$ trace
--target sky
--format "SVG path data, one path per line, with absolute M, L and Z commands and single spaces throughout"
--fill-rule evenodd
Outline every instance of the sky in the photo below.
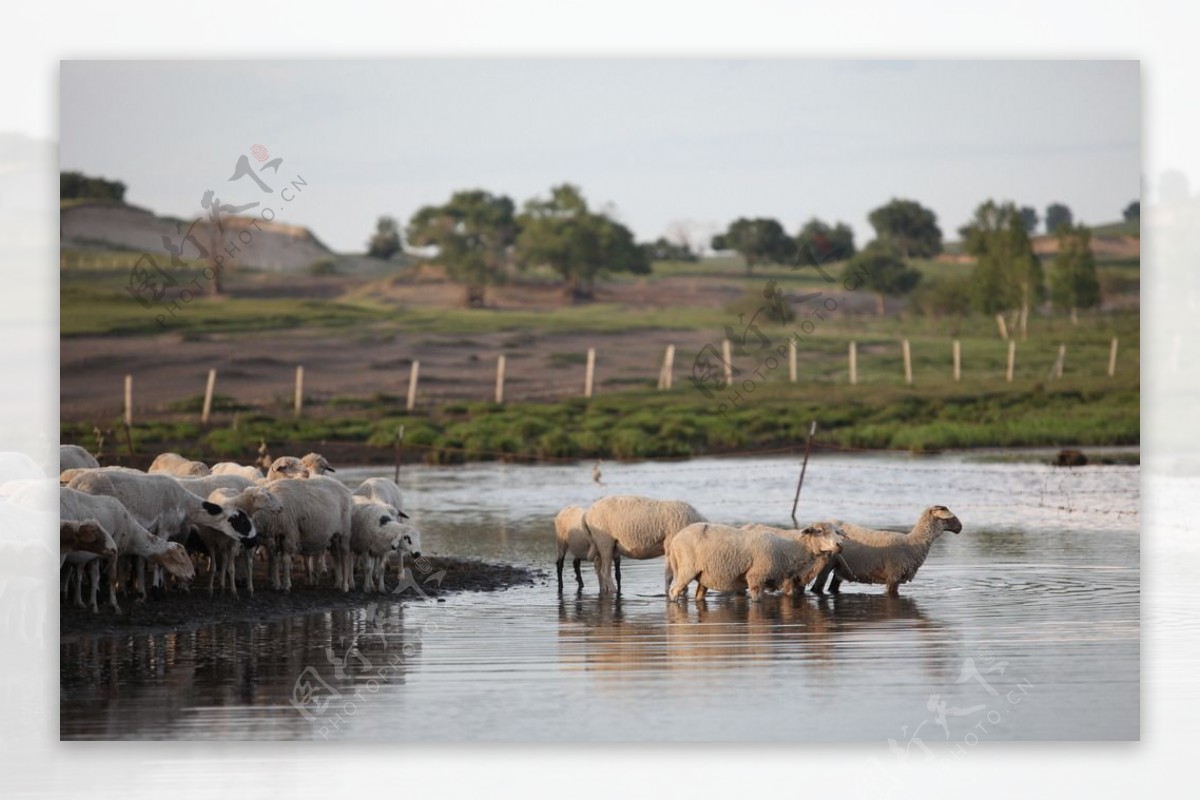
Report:
M 592 206 L 606 208 L 644 240 L 659 237 L 678 221 L 692 221 L 694 230 L 720 228 L 739 216 L 775 216 L 792 233 L 809 217 L 850 223 L 861 246 L 873 236 L 867 214 L 893 197 L 912 198 L 933 209 L 948 240 L 986 198 L 1006 199 L 1044 211 L 1050 202 L 1065 202 L 1081 221 L 1097 224 L 1120 219 L 1122 209 L 1141 192 L 1141 72 L 1136 61 L 932 61 L 419 59 L 415 60 L 271 62 L 64 61 L 61 67 L 60 166 L 126 182 L 127 202 L 186 219 L 200 215 L 206 189 L 226 204 L 261 202 L 285 222 L 307 226 L 335 251 L 362 251 L 379 215 L 406 220 L 422 205 L 443 203 L 455 189 L 481 188 L 525 201 L 564 181 L 580 185 Z M 250 154 L 256 143 L 281 163 L 256 174 L 275 191 L 268 197 L 248 176 L 229 181 L 244 154 L 256 171 L 265 165 Z M 285 205 L 277 193 L 299 177 L 305 184 Z

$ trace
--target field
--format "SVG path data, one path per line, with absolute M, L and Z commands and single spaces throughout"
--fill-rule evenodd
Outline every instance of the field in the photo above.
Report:
M 486 309 L 460 308 L 461 289 L 417 266 L 365 275 L 234 273 L 223 298 L 197 297 L 159 325 L 160 309 L 144 309 L 123 290 L 128 270 L 111 252 L 102 259 L 64 253 L 62 276 L 62 438 L 96 448 L 99 429 L 108 459 L 137 463 L 168 447 L 202 458 L 253 459 L 261 441 L 277 452 L 316 446 L 362 463 L 391 461 L 398 429 L 404 426 L 404 458 L 441 463 L 475 460 L 637 459 L 792 448 L 801 443 L 810 420 L 818 420 L 820 447 L 924 451 L 985 446 L 1106 446 L 1139 444 L 1139 325 L 1136 259 L 1102 261 L 1101 276 L 1112 287 L 1106 309 L 1071 322 L 1063 316 L 1033 315 L 1027 339 L 1019 340 L 1013 382 L 1004 380 L 1007 350 L 994 320 L 976 317 L 932 319 L 911 313 L 904 300 L 889 300 L 887 317 L 876 317 L 874 296 L 778 266 L 748 274 L 737 260 L 656 264 L 652 276 L 604 281 L 593 303 L 566 305 L 550 275 L 534 274 L 490 290 Z M 746 352 L 734 356 L 735 387 L 708 395 L 689 381 L 702 347 L 719 347 L 728 327 L 735 341 L 745 336 Z M 793 299 L 794 322 L 747 331 L 737 314 L 766 304 L 762 292 L 772 279 Z M 134 424 L 128 442 L 121 428 L 123 374 L 135 376 Z M 967 264 L 929 260 L 917 263 L 929 281 L 970 270 Z M 218 370 L 213 416 L 207 426 L 198 419 L 208 369 Z M 656 391 L 665 346 L 676 345 L 673 389 Z M 582 398 L 587 349 L 597 350 L 595 397 Z M 406 412 L 405 399 L 412 361 L 421 363 L 415 409 Z M 305 366 L 303 415 L 293 417 L 295 366 Z M 798 381 L 790 383 L 784 355 L 789 336 L 797 339 Z M 496 359 L 506 356 L 505 404 L 494 403 Z M 914 383 L 904 384 L 901 339 L 911 343 Z M 961 342 L 962 380 L 951 378 L 951 352 L 953 339 Z M 851 340 L 857 345 L 857 386 L 849 383 L 847 353 Z M 1067 347 L 1062 379 L 1050 377 L 1060 344 Z M 1119 337 L 1117 371 L 1107 376 L 1110 341 Z

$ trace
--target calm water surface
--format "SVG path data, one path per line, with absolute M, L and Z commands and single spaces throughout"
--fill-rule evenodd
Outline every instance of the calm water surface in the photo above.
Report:
M 560 467 L 484 465 L 454 468 L 405 467 L 401 480 L 410 514 L 423 530 L 425 552 L 545 567 L 551 578 L 536 587 L 449 596 L 444 603 L 388 595 L 358 608 L 255 623 L 214 625 L 175 634 L 65 637 L 61 645 L 61 736 L 65 739 L 115 738 L 473 740 L 895 740 L 897 749 L 982 739 L 1136 739 L 1139 735 L 1139 468 L 1122 465 L 1063 470 L 1032 463 L 988 463 L 953 454 L 929 458 L 815 456 L 810 464 L 799 515 L 802 521 L 835 516 L 868 525 L 906 530 L 927 504 L 946 504 L 964 521 L 963 534 L 943 536 L 902 598 L 887 598 L 880 587 L 845 584 L 839 598 L 770 598 L 761 603 L 711 593 L 706 604 L 671 605 L 662 594 L 662 560 L 624 563 L 621 600 L 600 599 L 591 567 L 584 564 L 585 590 L 556 592 L 552 516 L 563 504 L 588 504 L 604 494 L 631 493 L 689 500 L 712 520 L 786 522 L 799 467 L 796 458 L 601 465 L 604 487 L 592 482 L 592 463 Z M 338 472 L 349 484 L 385 472 L 364 469 Z

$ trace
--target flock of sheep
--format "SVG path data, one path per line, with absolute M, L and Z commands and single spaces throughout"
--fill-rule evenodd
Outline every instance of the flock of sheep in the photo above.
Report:
M 121 467 L 100 467 L 92 455 L 79 446 L 63 445 L 60 451 L 60 557 L 63 595 L 71 594 L 75 605 L 98 611 L 97 595 L 103 590 L 112 609 L 118 612 L 117 590 L 131 580 L 138 595 L 146 595 L 146 568 L 151 569 L 151 592 L 161 592 L 167 575 L 186 583 L 195 577 L 197 563 L 207 563 L 209 592 L 215 587 L 236 597 L 239 575 L 252 595 L 255 552 L 265 551 L 272 589 L 291 589 L 293 561 L 301 557 L 310 583 L 316 583 L 332 567 L 332 585 L 346 592 L 360 585 L 367 591 L 382 591 L 387 565 L 394 560 L 402 577 L 405 555 L 420 557 L 420 532 L 406 520 L 398 485 L 385 478 L 369 478 L 353 491 L 326 474 L 335 471 L 320 454 L 275 459 L 264 476 L 258 468 L 230 463 L 208 466 L 168 452 L 157 457 L 147 472 Z M 83 602 L 84 579 L 90 582 L 90 602 Z
M 146 472 L 122 467 L 102 467 L 79 445 L 60 446 L 60 559 L 63 596 L 96 612 L 101 593 L 114 611 L 119 611 L 117 591 L 130 585 L 139 596 L 162 593 L 169 576 L 186 585 L 196 577 L 198 564 L 208 570 L 208 590 L 237 595 L 239 580 L 252 595 L 255 555 L 263 552 L 272 589 L 290 591 L 295 559 L 314 586 L 329 572 L 334 588 L 382 593 L 387 565 L 396 562 L 398 578 L 404 578 L 404 556 L 420 557 L 420 532 L 406 520 L 399 486 L 385 478 L 369 478 L 353 490 L 327 474 L 335 471 L 320 454 L 275 459 L 264 476 L 259 468 L 226 462 L 209 467 L 171 452 L 159 455 Z M 602 594 L 620 593 L 622 558 L 643 560 L 665 556 L 667 597 L 678 601 L 694 581 L 698 600 L 709 591 L 744 592 L 757 601 L 768 588 L 799 595 L 809 583 L 814 593 L 837 592 L 841 581 L 884 584 L 891 595 L 913 578 L 943 531 L 961 532 L 960 520 L 944 506 L 929 506 L 908 534 L 870 529 L 840 521 L 817 522 L 797 530 L 755 524 L 736 527 L 709 522 L 689 503 L 620 495 L 602 498 L 588 509 L 566 506 L 555 518 L 558 588 L 566 555 L 572 554 L 576 578 L 582 590 L 581 561 L 593 561 Z M 90 600 L 83 601 L 86 580 Z
M 962 532 L 959 519 L 944 506 L 928 507 L 908 534 L 870 529 L 840 521 L 817 522 L 802 529 L 783 529 L 757 523 L 736 527 L 707 522 L 694 507 L 684 501 L 663 501 L 637 496 L 609 496 L 598 501 L 586 510 L 574 505 L 562 509 L 555 518 L 558 588 L 562 590 L 562 573 L 566 555 L 571 553 L 577 582 L 582 590 L 581 562 L 586 559 L 593 562 L 602 595 L 620 591 L 620 558 L 644 559 L 666 556 L 665 578 L 668 598 L 679 601 L 694 580 L 699 601 L 709 589 L 726 592 L 749 592 L 751 600 L 759 601 L 765 589 L 778 589 L 788 596 L 802 593 L 810 581 L 814 592 L 823 594 L 829 577 L 829 591 L 836 594 L 842 581 L 886 585 L 889 595 L 898 595 L 899 584 L 911 582 L 933 544 L 944 531 Z

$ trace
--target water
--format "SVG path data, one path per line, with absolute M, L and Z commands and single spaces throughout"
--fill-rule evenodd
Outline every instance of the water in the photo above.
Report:
M 553 515 L 561 506 L 626 492 L 688 499 L 712 520 L 784 523 L 788 517 L 798 468 L 795 458 L 602 465 L 602 487 L 592 482 L 592 465 L 405 468 L 401 483 L 427 552 L 540 566 L 550 571 L 548 583 L 498 592 L 453 594 L 443 603 L 387 596 L 358 608 L 263 622 L 208 626 L 182 633 L 64 637 L 60 657 L 62 738 L 490 740 L 896 740 L 896 747 L 914 752 L 937 743 L 984 740 L 1135 739 L 1139 737 L 1139 468 L 1121 465 L 1064 470 L 1033 463 L 987 463 L 962 457 L 818 457 L 809 464 L 799 518 L 840 517 L 867 525 L 906 529 L 926 505 L 945 503 L 962 519 L 965 531 L 939 539 L 914 582 L 889 599 L 880 587 L 845 584 L 839 598 L 770 598 L 761 603 L 710 593 L 707 604 L 672 605 L 662 595 L 662 560 L 624 562 L 622 599 L 600 599 L 591 566 L 584 564 L 585 590 L 578 594 L 567 562 L 566 591 L 560 598 L 553 579 Z M 338 474 L 351 484 L 380 471 L 347 470 Z

